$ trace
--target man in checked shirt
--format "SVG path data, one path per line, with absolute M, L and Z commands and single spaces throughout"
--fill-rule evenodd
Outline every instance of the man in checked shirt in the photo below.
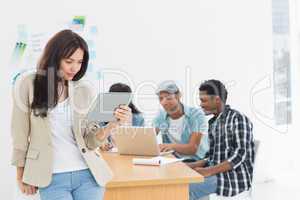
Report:
M 201 105 L 206 115 L 214 115 L 209 121 L 209 128 L 208 132 L 209 138 L 209 151 L 205 159 L 193 163 L 187 164 L 193 169 L 205 177 L 205 181 L 201 183 L 190 184 L 189 189 L 190 200 L 200 199 L 210 194 L 215 193 L 218 195 L 228 197 L 237 195 L 250 189 L 252 180 L 254 159 L 254 141 L 252 131 L 253 126 L 249 118 L 226 105 L 227 95 L 227 91 L 224 85 L 219 80 L 208 80 L 200 85 L 199 90 Z

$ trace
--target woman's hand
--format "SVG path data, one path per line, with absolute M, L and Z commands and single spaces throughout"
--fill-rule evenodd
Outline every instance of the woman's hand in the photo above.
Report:
M 130 108 L 128 106 L 124 105 L 121 105 L 115 110 L 114 115 L 119 121 L 120 125 L 132 125 L 132 112 Z
M 106 127 L 100 129 L 96 134 L 97 138 L 101 141 L 105 140 L 106 138 L 115 133 L 116 133 L 117 128 L 121 125 L 125 125 L 130 126 L 132 123 L 132 114 L 131 110 L 128 106 L 122 105 L 121 105 L 114 111 L 114 115 L 117 120 L 118 121 L 112 121 L 108 123 Z M 100 149 L 102 150 L 101 147 Z
M 109 151 L 113 148 L 113 144 L 108 142 L 109 143 L 106 143 L 101 146 L 100 147 L 101 150 L 104 151 Z
M 23 183 L 23 181 L 21 180 L 17 180 L 18 186 L 20 190 L 23 194 L 29 195 L 33 195 L 36 194 L 36 193 L 38 189 L 37 187 Z

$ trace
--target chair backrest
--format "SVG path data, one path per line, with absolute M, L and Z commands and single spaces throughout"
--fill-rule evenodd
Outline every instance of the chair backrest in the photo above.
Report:
M 260 141 L 258 140 L 254 140 L 254 146 L 255 144 L 254 151 L 255 153 L 254 160 L 253 173 L 252 184 L 249 194 L 250 198 L 253 198 L 253 189 L 255 188 L 256 172 L 257 160 L 257 156 L 259 151 Z
M 254 140 L 254 148 L 255 156 L 254 160 L 255 160 L 258 152 L 259 144 L 260 146 L 260 141 L 258 140 Z
M 255 170 L 256 160 L 260 144 L 260 141 L 258 140 L 254 140 L 254 146 L 255 144 L 254 151 L 255 155 L 254 160 L 254 169 L 253 173 L 252 186 L 250 190 L 251 191 L 246 191 L 236 196 L 232 197 L 226 197 L 218 196 L 215 194 L 209 195 L 209 200 L 248 200 L 253 198 L 253 189 L 255 182 L 254 184 L 255 176 Z
M 260 144 L 260 141 L 258 140 L 254 140 L 254 144 L 255 144 L 254 150 L 255 154 L 254 161 L 255 163 L 257 155 Z

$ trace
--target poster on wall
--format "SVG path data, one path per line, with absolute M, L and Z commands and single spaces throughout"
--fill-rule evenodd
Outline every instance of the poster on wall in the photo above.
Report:
M 101 78 L 101 73 L 100 68 L 96 61 L 97 57 L 97 48 L 96 41 L 99 36 L 98 27 L 90 22 L 89 24 L 86 16 L 78 15 L 70 18 L 67 22 L 63 22 L 59 25 L 57 30 L 40 30 L 33 27 L 29 24 L 19 24 L 16 28 L 16 40 L 14 48 L 12 51 L 9 67 L 10 71 L 11 82 L 13 83 L 19 75 L 27 71 L 35 71 L 39 59 L 43 51 L 45 45 L 51 36 L 55 33 L 61 30 L 66 29 L 70 29 L 82 36 L 86 41 L 88 45 L 89 49 L 89 62 L 88 69 L 86 74 L 86 78 L 91 81 L 99 81 Z

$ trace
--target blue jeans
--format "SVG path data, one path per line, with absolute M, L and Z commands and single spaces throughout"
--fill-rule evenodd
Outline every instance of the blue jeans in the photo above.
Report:
M 102 200 L 104 195 L 104 188 L 99 186 L 96 182 L 94 178 L 89 169 L 74 171 L 70 172 L 60 173 L 53 174 L 52 181 L 49 186 L 45 187 L 39 189 L 41 200 Z
M 199 200 L 197 199 L 210 195 L 208 194 L 216 193 L 217 185 L 217 176 L 211 176 L 205 178 L 204 182 L 200 183 L 193 183 L 189 185 L 189 200 Z

